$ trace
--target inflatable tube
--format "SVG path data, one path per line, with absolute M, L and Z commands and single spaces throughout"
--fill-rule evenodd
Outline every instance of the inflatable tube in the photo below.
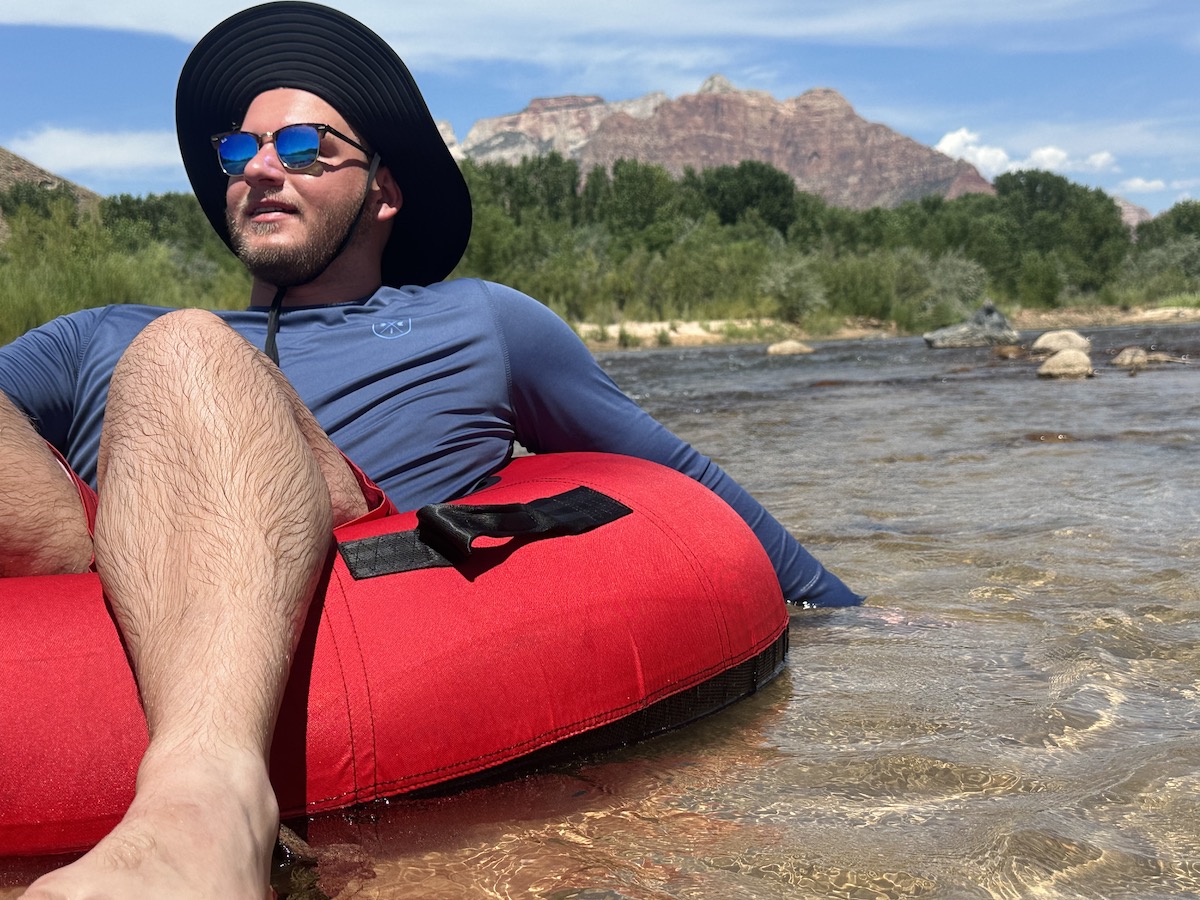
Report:
M 787 648 L 787 612 L 767 556 L 745 524 L 715 495 L 685 476 L 645 461 L 598 454 L 560 454 L 516 459 L 478 493 L 462 501 L 337 530 L 338 550 L 306 628 L 275 734 L 270 771 L 285 817 L 324 812 L 385 797 L 444 788 L 548 757 L 610 747 L 682 724 L 750 694 L 779 671 Z M 134 679 L 95 575 L 0 579 L 0 851 L 9 856 L 85 850 L 111 829 L 130 803 L 147 734 Z

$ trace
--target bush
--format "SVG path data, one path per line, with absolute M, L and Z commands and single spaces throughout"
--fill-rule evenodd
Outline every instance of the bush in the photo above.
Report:
M 1130 305 L 1150 305 L 1175 295 L 1200 292 L 1200 237 L 1196 236 L 1175 237 L 1164 244 L 1146 249 L 1141 248 L 1126 261 L 1115 287 L 1116 292 Z
M 956 252 L 943 255 L 933 262 L 930 273 L 931 293 L 928 302 L 920 311 L 912 330 L 932 330 L 968 319 L 984 301 L 988 285 L 987 273 L 981 265 Z
M 1047 254 L 1036 251 L 1028 251 L 1022 256 L 1017 287 L 1018 298 L 1022 305 L 1032 307 L 1052 307 L 1056 305 L 1065 285 L 1058 259 L 1053 253 Z
M 894 290 L 893 276 L 887 254 L 874 252 L 862 255 L 832 256 L 823 253 L 818 259 L 817 269 L 831 309 L 845 316 L 865 317 L 886 320 L 891 319 Z
M 81 213 L 71 197 L 54 197 L 48 205 L 26 204 L 7 217 L 11 235 L 0 251 L 0 343 L 5 343 L 52 318 L 82 308 L 125 303 L 183 307 L 235 308 L 244 306 L 249 293 L 249 277 L 230 253 L 223 265 L 160 241 L 146 239 L 134 247 L 123 245 L 97 215 Z
M 767 264 L 759 282 L 761 292 L 774 306 L 774 315 L 782 321 L 795 324 L 801 324 L 827 309 L 829 303 L 813 257 L 792 252 L 774 256 Z

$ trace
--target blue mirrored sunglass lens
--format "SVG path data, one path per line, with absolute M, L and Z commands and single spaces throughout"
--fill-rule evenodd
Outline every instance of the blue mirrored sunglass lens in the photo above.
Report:
M 223 169 L 230 175 L 238 175 L 242 174 L 246 166 L 258 151 L 258 143 L 253 135 L 246 133 L 234 133 L 221 138 L 218 145 L 219 158 Z
M 314 164 L 319 154 L 320 136 L 315 128 L 307 125 L 293 125 L 279 130 L 275 137 L 276 150 L 283 165 L 290 169 L 302 169 Z

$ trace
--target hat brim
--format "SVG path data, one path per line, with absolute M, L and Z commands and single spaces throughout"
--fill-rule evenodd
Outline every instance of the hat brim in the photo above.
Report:
M 179 144 L 190 183 L 209 221 L 228 246 L 230 242 L 225 216 L 226 177 L 220 170 L 210 141 L 212 135 L 238 127 L 253 98 L 276 87 L 306 90 L 329 102 L 379 155 L 399 185 L 404 199 L 382 259 L 383 283 L 394 286 L 429 284 L 446 278 L 464 253 L 471 228 L 471 203 L 467 186 L 405 64 L 383 39 L 356 20 L 334 9 L 299 0 L 283 0 L 246 9 L 216 26 L 194 48 L 181 72 L 176 99 L 176 121 Z

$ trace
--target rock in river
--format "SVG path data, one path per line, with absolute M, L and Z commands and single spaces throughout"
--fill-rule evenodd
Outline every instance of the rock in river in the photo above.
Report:
M 1036 339 L 1031 347 L 1031 352 L 1052 354 L 1065 349 L 1076 349 L 1088 352 L 1091 348 L 1091 341 L 1074 330 L 1065 329 L 1063 330 L 1049 331 L 1042 334 Z
M 768 355 L 792 355 L 813 353 L 813 349 L 800 341 L 794 340 L 784 340 L 768 346 L 767 351 Z
M 1082 350 L 1074 348 L 1068 348 L 1056 352 L 1045 361 L 1037 371 L 1038 376 L 1050 378 L 1076 378 L 1091 377 L 1094 373 L 1088 354 Z
M 937 349 L 1005 345 L 1018 343 L 1021 335 L 1010 326 L 1005 316 L 989 302 L 983 305 L 969 321 L 946 327 L 927 333 L 923 337 L 929 347 Z

